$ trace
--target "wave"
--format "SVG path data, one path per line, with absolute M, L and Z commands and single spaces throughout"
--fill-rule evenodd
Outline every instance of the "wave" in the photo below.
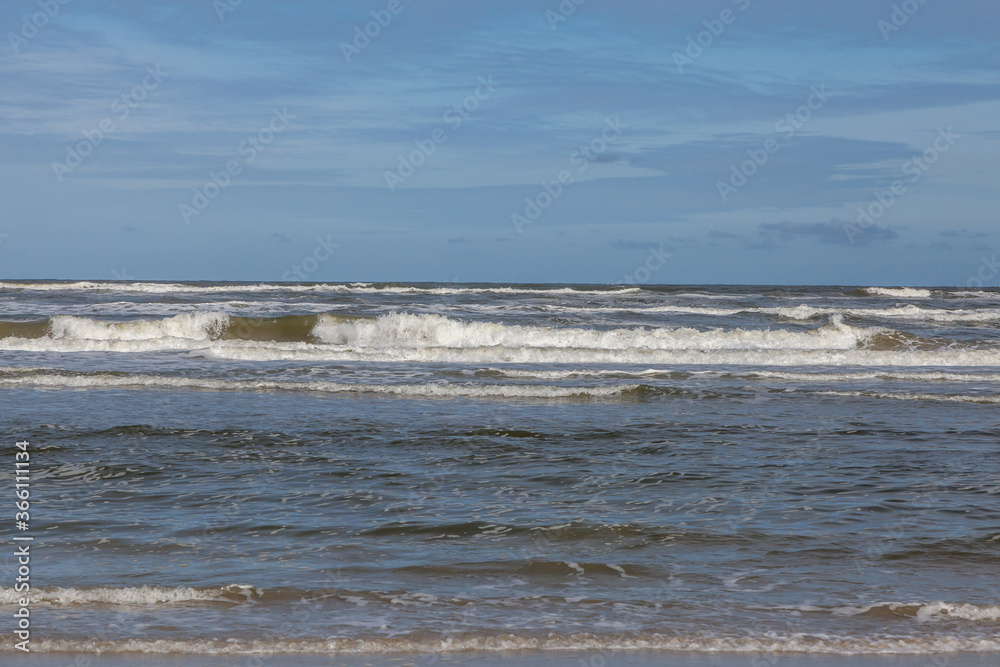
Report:
M 905 603 L 897 602 L 879 603 L 858 607 L 837 607 L 832 610 L 836 615 L 857 616 L 866 615 L 882 617 L 893 616 L 901 616 L 914 618 L 920 621 L 956 620 L 978 622 L 1000 622 L 1000 606 L 963 603 L 939 602 L 929 603 Z
M 997 291 L 991 292 L 980 290 L 965 291 L 967 290 L 960 290 L 958 291 L 950 291 L 946 293 L 947 296 L 983 299 L 996 299 L 1000 298 L 1000 292 Z
M 952 382 L 956 383 L 969 382 L 996 383 L 1000 382 L 1000 374 L 968 373 L 955 373 L 934 371 L 916 372 L 902 372 L 884 371 L 841 373 L 824 373 L 820 372 L 800 373 L 793 373 L 777 371 L 755 371 L 744 375 L 745 377 L 767 379 L 778 379 L 808 382 L 863 381 L 879 381 Z
M 315 343 L 350 349 L 455 349 L 510 348 L 609 350 L 758 349 L 850 349 L 884 331 L 851 327 L 834 318 L 829 325 L 807 331 L 734 329 L 702 331 L 690 328 L 581 329 L 464 321 L 433 314 L 392 313 L 373 318 L 338 315 L 301 315 L 272 318 L 239 318 L 220 312 L 176 315 L 159 319 L 112 321 L 70 316 L 57 316 L 43 322 L 0 322 L 0 349 L 111 350 L 116 343 L 146 343 L 160 349 L 196 349 L 216 341 L 257 341 Z M 123 351 L 139 351 L 147 347 L 122 345 Z M 37 341 L 18 347 L 18 341 Z
M 194 349 L 217 340 L 252 340 L 278 342 L 307 342 L 316 340 L 312 333 L 320 319 L 319 315 L 293 315 L 265 318 L 236 317 L 222 312 L 186 313 L 157 319 L 140 319 L 113 321 L 66 315 L 55 316 L 46 320 L 30 322 L 0 322 L 0 349 L 45 350 L 49 340 L 52 348 L 61 351 L 113 351 L 118 347 L 125 351 L 137 351 L 179 349 Z M 349 321 L 356 318 L 349 316 L 323 315 L 329 321 Z M 18 340 L 37 341 L 20 347 L 12 347 Z
M 592 328 L 535 326 L 459 320 L 441 315 L 394 313 L 372 318 L 330 314 L 285 316 L 273 318 L 241 318 L 217 312 L 177 315 L 165 318 L 112 321 L 61 315 L 42 323 L 0 323 L 0 350 L 44 352 L 107 352 L 190 351 L 214 358 L 251 361 L 349 361 L 496 363 L 564 363 L 794 365 L 1000 366 L 1000 349 L 942 339 L 924 338 L 881 327 L 850 326 L 834 315 L 827 323 L 812 329 L 698 329 L 682 327 Z
M 199 284 L 145 282 L 77 281 L 73 282 L 46 282 L 42 283 L 0 282 L 0 289 L 28 291 L 73 291 L 166 294 L 189 293 L 234 293 L 281 292 L 382 293 L 454 295 L 490 293 L 494 294 L 585 295 L 617 295 L 641 292 L 641 288 L 610 285 L 600 289 L 596 287 L 507 286 L 501 287 L 472 286 L 464 287 L 426 287 L 415 285 L 358 283 L 322 283 L 304 284 L 276 283 L 203 285 Z
M 961 395 L 918 393 L 896 393 L 865 391 L 827 391 L 818 393 L 822 395 L 845 397 L 870 398 L 907 401 L 953 402 L 979 404 L 987 405 L 1000 404 L 1000 395 Z
M 894 308 L 836 308 L 816 307 L 803 304 L 795 307 L 751 307 L 736 309 L 705 308 L 676 306 L 657 306 L 635 310 L 640 313 L 650 313 L 654 312 L 704 315 L 715 316 L 729 316 L 745 314 L 764 314 L 802 321 L 820 317 L 850 316 L 858 318 L 877 319 L 902 319 L 918 321 L 945 322 L 992 322 L 1000 320 L 1000 310 L 992 309 L 959 310 L 937 309 L 924 309 L 912 304 Z
M 525 398 L 555 399 L 560 398 L 615 397 L 642 390 L 641 385 L 621 385 L 594 387 L 566 387 L 560 386 L 438 383 L 410 384 L 376 384 L 320 382 L 293 382 L 258 380 L 230 380 L 102 373 L 82 374 L 56 373 L 38 373 L 7 376 L 0 375 L 0 386 L 22 386 L 72 388 L 169 388 L 246 391 L 302 391 L 326 393 L 368 393 L 415 397 Z
M 609 350 L 764 349 L 851 349 L 882 331 L 851 327 L 836 319 L 826 326 L 804 332 L 784 330 L 720 330 L 702 331 L 689 328 L 640 328 L 603 330 L 574 328 L 559 328 L 462 321 L 439 315 L 389 314 L 373 319 L 360 319 L 350 322 L 334 319 L 322 318 L 312 333 L 324 343 L 355 348 L 379 349 L 389 347 L 470 349 L 487 347 L 553 349 Z
M 234 655 L 259 654 L 392 654 L 526 651 L 660 651 L 710 653 L 728 652 L 741 653 L 864 655 L 923 655 L 939 653 L 1000 651 L 1000 640 L 994 637 L 967 637 L 951 635 L 910 637 L 892 636 L 855 637 L 820 634 L 771 632 L 759 635 L 725 636 L 651 634 L 634 636 L 586 634 L 530 636 L 505 633 L 459 636 L 350 639 L 346 638 L 306 639 L 299 638 L 200 640 L 133 639 L 116 641 L 57 639 L 32 640 L 32 649 L 41 652 L 97 652 L 105 654 L 121 653 Z
M 489 375 L 498 375 L 506 377 L 546 380 L 565 380 L 575 378 L 622 377 L 664 377 L 674 379 L 688 379 L 693 374 L 680 372 L 669 369 L 651 369 L 637 370 L 615 369 L 585 369 L 551 370 L 499 368 L 487 368 L 480 372 Z
M 875 287 L 868 287 L 861 290 L 862 293 L 872 296 L 885 296 L 889 297 L 914 299 L 927 298 L 931 298 L 931 290 L 927 289 L 903 287 L 899 288 Z
M 685 372 L 669 368 L 648 368 L 639 370 L 625 369 L 580 369 L 550 370 L 493 367 L 481 370 L 482 374 L 516 378 L 547 380 L 565 380 L 575 378 L 599 378 L 606 377 L 629 378 L 661 378 L 681 380 L 701 377 L 741 379 L 786 380 L 798 382 L 893 381 L 901 381 L 959 383 L 973 382 L 980 383 L 1000 383 L 1000 374 L 982 373 L 956 373 L 936 371 L 905 372 L 895 371 L 880 371 L 844 373 L 815 371 L 811 372 L 755 371 L 740 372 L 728 371 L 695 371 Z
M 594 386 L 515 385 L 442 382 L 403 384 L 342 383 L 321 381 L 229 380 L 167 376 L 133 375 L 109 372 L 83 373 L 24 371 L 19 370 L 0 370 L 0 386 L 77 389 L 190 389 L 216 391 L 292 391 L 337 394 L 376 394 L 418 398 L 519 398 L 548 399 L 684 397 L 695 399 L 719 398 L 727 394 L 642 384 L 621 384 Z M 839 382 L 857 380 L 889 379 L 922 381 L 931 378 L 952 382 L 967 380 L 1000 382 L 1000 375 L 971 375 L 932 373 L 892 374 L 878 373 L 826 374 L 762 372 L 742 374 L 722 373 L 717 375 L 732 378 L 771 378 L 795 381 Z M 855 390 L 851 391 L 815 391 L 812 395 L 893 400 L 956 402 L 989 405 L 1000 403 L 1000 395 L 968 394 L 897 393 Z M 515 371 L 506 374 L 516 377 L 561 380 L 588 374 L 569 371 Z M 607 371 L 589 374 L 595 376 L 615 375 L 636 377 L 660 374 L 646 372 Z
M 151 586 L 129 587 L 55 588 L 32 588 L 30 592 L 30 601 L 34 603 L 56 606 L 67 606 L 92 604 L 142 606 L 173 604 L 188 602 L 243 602 L 260 596 L 262 591 L 252 586 L 229 585 L 207 588 Z M 17 593 L 11 588 L 0 589 L 0 605 L 16 605 L 25 593 Z

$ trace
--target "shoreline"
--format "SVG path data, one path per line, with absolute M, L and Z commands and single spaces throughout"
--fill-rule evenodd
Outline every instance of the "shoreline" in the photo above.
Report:
M 685 653 L 665 651 L 537 651 L 518 651 L 433 653 L 339 654 L 253 654 L 231 655 L 205 654 L 169 654 L 57 652 L 33 653 L 19 657 L 41 667 L 88 667 L 96 664 L 112 666 L 143 665 L 150 667 L 313 667 L 335 665 L 343 667 L 415 667 L 448 664 L 484 667 L 523 665 L 530 667 L 553 665 L 560 667 L 606 667 L 612 665 L 647 667 L 667 665 L 673 667 L 956 667 L 993 667 L 1000 659 L 996 652 L 910 655 L 879 655 L 875 654 L 841 655 L 789 653 L 778 654 L 756 653 Z

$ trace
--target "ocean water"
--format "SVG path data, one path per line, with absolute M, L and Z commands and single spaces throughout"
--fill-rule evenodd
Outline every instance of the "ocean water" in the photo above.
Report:
M 511 649 L 729 651 L 763 654 L 940 654 L 1000 650 L 1000 292 L 961 289 L 671 286 L 4 282 L 0 284 L 0 397 L 5 469 L 13 471 L 17 440 L 31 442 L 31 650 L 212 654 L 502 651 Z M 0 614 L 11 620 L 16 608 L 13 515 L 7 519 Z M 3 652 L 13 650 L 12 622 L 3 624 Z M 1 493 L 13 503 L 13 475 Z

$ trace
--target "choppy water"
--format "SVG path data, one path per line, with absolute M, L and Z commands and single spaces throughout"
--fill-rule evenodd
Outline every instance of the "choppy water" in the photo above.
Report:
M 557 648 L 919 653 L 1000 649 L 1000 292 L 947 289 L 417 285 L 304 285 L 0 282 L 0 392 L 4 457 L 12 463 L 15 439 L 32 441 L 33 649 L 181 652 L 294 652 Z M 16 599 L 9 587 L 0 593 L 0 614 L 12 615 Z M 0 560 L 12 584 L 13 557 Z

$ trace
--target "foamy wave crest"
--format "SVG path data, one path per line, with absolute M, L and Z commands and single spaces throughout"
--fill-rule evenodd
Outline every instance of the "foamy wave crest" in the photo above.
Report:
M 910 401 L 951 402 L 979 404 L 985 405 L 1000 404 L 1000 395 L 958 395 L 923 393 L 894 393 L 867 391 L 827 391 L 818 393 L 822 395 L 845 397 L 871 398 L 891 400 Z
M 673 636 L 657 634 L 642 636 L 605 636 L 592 634 L 529 636 L 506 633 L 475 636 L 424 638 L 343 639 L 332 637 L 324 640 L 290 639 L 168 640 L 138 639 L 111 641 L 38 639 L 32 642 L 32 649 L 42 652 L 79 652 L 165 654 L 245 655 L 250 654 L 387 654 L 530 651 L 663 651 L 709 653 L 793 653 L 847 655 L 917 655 L 960 652 L 994 652 L 1000 650 L 1000 641 L 995 637 L 926 636 L 914 637 L 852 637 L 848 636 L 770 633 L 756 636 Z
M 963 383 L 967 382 L 986 383 L 1000 383 L 1000 374 L 980 373 L 957 373 L 930 371 L 920 372 L 900 372 L 888 371 L 837 373 L 814 372 L 798 373 L 775 371 L 755 371 L 744 375 L 749 378 L 776 379 L 807 382 L 868 381 L 903 381 Z
M 642 313 L 671 313 L 727 317 L 736 315 L 757 313 L 771 315 L 799 321 L 820 317 L 851 316 L 861 318 L 888 319 L 901 319 L 917 321 L 946 322 L 990 322 L 1000 320 L 1000 310 L 992 309 L 959 310 L 937 309 L 925 309 L 912 304 L 895 308 L 839 308 L 817 307 L 803 304 L 795 307 L 771 307 L 730 309 L 675 306 L 656 306 L 636 310 Z M 594 310 L 611 311 L 614 309 L 595 309 Z
M 502 368 L 487 368 L 486 372 L 508 377 L 547 380 L 564 380 L 573 378 L 620 377 L 681 376 L 685 377 L 688 375 L 667 369 L 624 370 L 612 369 L 585 369 L 563 370 L 514 369 Z
M 883 296 L 901 298 L 931 298 L 931 291 L 927 289 L 913 288 L 904 287 L 899 288 L 873 287 L 863 288 L 862 291 L 873 296 Z
M 650 364 L 733 366 L 810 366 L 983 367 L 1000 367 L 1000 350 L 953 350 L 915 351 L 910 350 L 878 351 L 861 349 L 843 350 L 738 350 L 649 350 L 645 349 L 599 350 L 529 348 L 516 349 L 504 348 L 453 349 L 439 348 L 390 348 L 359 350 L 321 346 L 296 347 L 273 345 L 214 346 L 205 350 L 206 354 L 222 359 L 246 361 L 294 361 L 301 362 L 366 361 L 480 364 L 512 363 L 577 364 Z
M 976 622 L 995 622 L 1000 621 L 1000 606 L 992 605 L 981 605 L 965 603 L 951 603 L 938 601 L 930 603 L 909 603 L 893 602 L 872 604 L 860 607 L 838 607 L 831 610 L 838 615 L 854 616 L 863 615 L 891 615 L 912 617 L 925 622 L 930 621 L 953 620 Z
M 358 349 L 415 348 L 479 349 L 483 348 L 609 350 L 737 350 L 853 349 L 882 330 L 850 327 L 835 317 L 828 326 L 804 332 L 781 330 L 719 330 L 701 331 L 689 328 L 617 329 L 605 330 L 508 325 L 495 323 L 465 322 L 438 315 L 392 314 L 349 322 L 333 318 L 321 318 L 313 332 L 324 343 Z
M 1000 299 L 1000 291 L 989 292 L 981 290 L 975 290 L 971 291 L 957 291 L 949 292 L 948 296 L 969 298 L 974 299 Z
M 670 327 L 601 329 L 595 328 L 562 328 L 459 320 L 440 315 L 395 313 L 373 318 L 332 315 L 299 315 L 252 319 L 217 313 L 198 313 L 163 318 L 114 322 L 67 316 L 52 318 L 51 322 L 0 323 L 7 336 L 0 339 L 0 350 L 75 352 L 106 351 L 116 352 L 191 351 L 213 358 L 252 361 L 336 361 L 492 363 L 566 363 L 760 365 L 1000 366 L 1000 349 L 957 345 L 879 327 L 850 326 L 834 315 L 827 324 L 810 329 L 699 329 Z
M 326 382 L 245 381 L 139 375 L 116 375 L 101 373 L 86 374 L 34 373 L 6 377 L 0 376 L 0 386 L 32 386 L 70 388 L 170 388 L 248 391 L 303 391 L 333 393 L 370 393 L 416 397 L 524 398 L 549 399 L 583 397 L 611 397 L 640 389 L 640 384 L 594 387 L 577 387 L 534 385 L 470 384 L 436 383 L 414 384 L 357 384 Z
M 51 319 L 50 328 L 50 337 L 59 340 L 99 341 L 145 341 L 169 339 L 179 339 L 189 341 L 207 341 L 221 336 L 229 324 L 229 316 L 222 313 L 205 313 L 201 314 L 183 314 L 156 320 L 148 319 L 118 322 L 104 321 L 72 316 L 58 316 Z
M 239 602 L 259 597 L 262 591 L 252 586 L 230 585 L 221 587 L 205 588 L 148 586 L 136 587 L 50 588 L 32 588 L 28 596 L 32 603 L 60 606 L 95 604 L 112 605 L 146 606 L 199 601 L 222 602 Z M 25 593 L 18 593 L 10 588 L 0 589 L 0 605 L 17 605 L 20 598 L 25 597 Z
M 903 371 L 891 371 L 853 372 L 847 373 L 814 371 L 810 372 L 756 371 L 739 372 L 731 371 L 679 371 L 671 368 L 623 369 L 585 369 L 548 370 L 494 367 L 484 369 L 484 373 L 499 375 L 506 377 L 547 380 L 562 380 L 574 378 L 596 378 L 605 377 L 640 378 L 661 377 L 675 379 L 688 379 L 692 377 L 719 378 L 739 378 L 751 380 L 786 380 L 798 382 L 825 383 L 867 381 L 908 381 L 954 383 L 1000 383 L 1000 374 L 990 373 L 956 373 L 936 371 L 907 372 Z
M 223 313 L 210 313 L 183 314 L 165 318 L 112 321 L 72 316 L 57 316 L 50 319 L 42 337 L 27 337 L 23 334 L 0 338 L 0 350 L 76 352 L 102 351 L 123 352 L 137 352 L 171 350 L 189 350 L 205 347 L 225 333 L 229 326 L 230 317 Z

